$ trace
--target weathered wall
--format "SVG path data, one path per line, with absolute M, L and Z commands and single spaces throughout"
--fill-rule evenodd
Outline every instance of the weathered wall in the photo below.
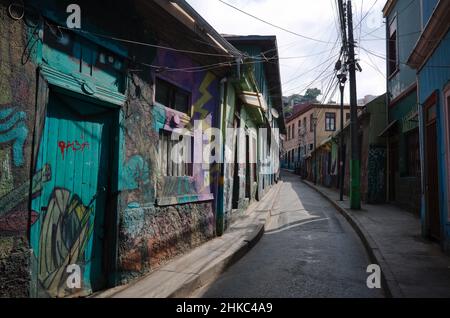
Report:
M 154 104 L 153 88 L 155 73 L 139 64 L 137 72 L 128 72 L 129 88 L 127 103 L 120 109 L 120 137 L 116 141 L 120 153 L 117 208 L 118 216 L 118 265 L 119 279 L 125 281 L 153 269 L 170 259 L 215 236 L 214 196 L 215 170 L 209 165 L 194 165 L 193 177 L 172 178 L 163 176 L 160 171 L 158 142 L 160 129 L 171 130 L 174 116 L 172 112 Z M 39 59 L 33 51 L 42 47 L 33 33 L 25 27 L 24 21 L 14 21 L 7 16 L 6 8 L 10 1 L 0 0 L 0 210 L 0 297 L 25 297 L 29 295 L 31 275 L 38 279 L 36 269 L 30 267 L 30 243 L 27 236 L 30 225 L 46 213 L 29 212 L 30 192 L 34 199 L 40 192 L 40 185 L 52 177 L 51 167 L 43 166 L 35 172 L 31 167 L 32 149 L 36 107 L 37 68 L 34 62 Z M 219 104 L 219 87 L 218 78 L 210 72 L 163 72 L 158 75 L 190 91 L 193 109 L 192 118 L 205 120 L 204 130 L 215 125 L 215 114 Z M 140 49 L 133 46 L 124 51 L 136 60 L 176 68 L 194 67 L 200 65 L 184 55 Z M 119 28 L 114 17 L 102 17 L 102 28 L 111 31 Z M 147 30 L 141 34 L 126 35 L 138 40 L 150 42 L 152 38 Z M 52 5 L 41 5 L 44 13 L 49 8 L 64 8 L 64 4 L 49 1 Z M 135 17 L 130 15 L 130 20 L 121 19 L 121 27 L 126 24 L 132 25 L 141 30 L 136 24 Z M 78 212 L 85 211 L 87 201 L 74 207 Z M 159 199 L 164 199 L 165 206 L 156 204 Z M 39 145 L 40 135 L 35 133 L 35 138 Z M 47 246 L 39 246 L 42 250 L 56 245 Z M 193 121 L 184 126 L 193 127 Z M 93 20 L 87 19 L 91 27 Z M 63 67 L 59 71 L 68 71 Z M 33 170 L 33 178 L 29 173 Z M 121 14 L 119 10 L 112 11 Z M 57 14 L 50 12 L 53 17 Z
M 169 109 L 153 104 L 153 76 L 144 81 L 137 76 L 133 76 L 126 111 L 128 115 L 124 127 L 125 137 L 124 152 L 126 156 L 123 172 L 119 210 L 119 266 L 120 282 L 123 283 L 158 267 L 174 257 L 214 237 L 215 233 L 215 217 L 211 192 L 214 179 L 210 177 L 209 165 L 193 164 L 193 177 L 165 177 L 160 168 L 159 157 L 159 131 L 163 129 L 170 132 L 173 128 L 173 118 L 176 114 Z M 181 73 L 177 72 L 168 72 L 157 75 L 191 92 L 193 108 L 191 122 L 182 124 L 179 128 L 192 128 L 194 124 L 193 120 L 205 119 L 203 130 L 213 126 L 215 113 L 219 103 L 217 78 L 210 72 Z M 156 65 L 166 65 L 173 68 L 183 68 L 196 66 L 190 59 L 180 54 L 158 51 L 155 60 L 151 62 Z
M 28 197 L 30 189 L 30 165 L 32 142 L 32 135 L 34 127 L 34 115 L 36 76 L 35 67 L 28 61 L 33 54 L 37 38 L 31 35 L 22 22 L 12 20 L 7 14 L 7 7 L 10 1 L 0 0 L 0 167 L 0 297 L 24 297 L 28 296 L 29 280 L 29 252 L 27 232 L 29 222 L 34 222 L 36 215 L 28 213 Z

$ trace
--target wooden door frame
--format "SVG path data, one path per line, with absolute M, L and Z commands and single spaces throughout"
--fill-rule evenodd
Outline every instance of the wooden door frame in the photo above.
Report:
M 120 157 L 120 144 L 123 139 L 123 135 L 119 124 L 123 115 L 119 103 L 111 103 L 100 99 L 96 97 L 87 96 L 67 88 L 52 84 L 42 71 L 39 75 L 38 90 L 36 96 L 35 121 L 35 125 L 32 137 L 32 163 L 30 167 L 30 180 L 33 180 L 33 176 L 36 168 L 38 154 L 42 145 L 40 143 L 48 114 L 48 105 L 51 94 L 64 95 L 68 97 L 82 100 L 111 112 L 114 119 L 114 127 L 112 127 L 117 134 L 116 136 L 110 135 L 110 146 L 109 152 L 114 155 L 109 170 L 113 172 L 108 176 L 108 180 L 113 181 L 109 185 L 104 210 L 104 237 L 101 266 L 104 271 L 105 287 L 112 287 L 116 285 L 118 281 L 117 273 L 118 265 L 119 230 L 118 225 L 119 213 L 118 209 L 119 205 L 119 193 Z M 31 206 L 33 199 L 31 193 L 33 182 L 30 182 L 29 211 L 31 211 Z M 28 225 L 28 230 L 29 242 L 31 242 L 31 221 L 29 216 Z M 115 142 L 115 136 L 119 141 Z
M 424 153 L 425 151 L 424 160 L 424 177 L 425 175 L 424 182 L 425 180 L 424 188 L 425 186 L 424 192 L 426 215 L 425 219 L 426 223 L 427 232 L 430 233 L 431 229 L 430 224 L 430 212 L 428 209 L 429 205 L 428 184 L 429 184 L 428 179 L 429 178 L 428 171 L 429 169 L 427 155 L 428 151 L 428 145 L 427 141 L 428 135 L 428 127 L 434 125 L 435 125 L 436 133 L 438 136 L 438 119 L 437 121 L 439 111 L 438 106 L 438 91 L 436 90 L 429 96 L 423 104 L 423 108 L 424 134 Z M 439 218 L 439 235 L 442 239 L 442 230 L 441 207 L 440 196 L 438 192 L 438 211 L 437 211 Z M 436 139 L 436 147 L 437 155 L 436 153 L 437 161 L 436 159 L 437 179 L 438 177 L 437 183 L 438 191 L 439 189 L 439 144 Z M 436 106 L 436 117 L 430 121 L 428 119 L 428 111 L 432 106 Z
M 447 167 L 450 167 L 450 110 L 450 83 L 445 86 L 443 93 L 443 99 L 444 97 L 443 106 L 444 112 L 443 110 L 444 117 L 443 124 L 445 132 L 445 143 L 446 147 L 445 151 L 446 155 L 446 161 Z M 450 222 L 450 171 L 447 170 L 447 206 L 448 210 L 447 218 L 447 222 Z

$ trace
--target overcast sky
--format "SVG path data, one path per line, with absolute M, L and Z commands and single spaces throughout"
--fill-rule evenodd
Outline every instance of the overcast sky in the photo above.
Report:
M 338 37 L 336 0 L 224 0 L 229 3 L 264 20 L 299 34 L 322 41 L 326 43 L 308 40 L 265 24 L 229 7 L 217 0 L 186 0 L 220 33 L 242 35 L 276 35 L 278 42 L 283 93 L 286 96 L 298 93 L 302 94 L 307 87 L 316 87 L 325 91 L 332 75 L 319 77 L 322 71 L 325 76 L 332 72 L 330 64 L 335 62 L 340 49 L 340 41 L 336 46 L 336 41 Z M 382 10 L 385 0 L 353 0 L 355 39 L 360 41 L 362 47 L 377 55 L 385 56 L 385 31 Z M 366 95 L 381 95 L 386 91 L 385 75 L 386 71 L 385 60 L 370 54 L 364 50 L 356 48 L 363 72 L 357 74 L 358 100 Z M 340 100 L 337 92 L 332 100 Z M 359 23 L 361 18 L 366 15 L 363 23 Z M 348 91 L 345 99 L 348 103 Z M 316 79 L 313 84 L 308 86 Z

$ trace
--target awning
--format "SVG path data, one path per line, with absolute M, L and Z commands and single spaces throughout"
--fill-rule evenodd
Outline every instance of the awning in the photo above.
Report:
M 268 106 L 263 95 L 253 92 L 243 91 L 240 95 L 241 100 L 246 104 L 250 106 L 260 108 L 265 112 L 267 112 L 268 108 Z
M 258 124 L 262 124 L 265 122 L 265 118 L 264 114 L 267 110 L 267 105 L 264 96 L 260 94 L 253 92 L 243 91 L 239 96 L 246 108 L 247 112 L 254 122 Z
M 398 131 L 395 130 L 398 128 L 398 120 L 395 120 L 389 124 L 379 135 L 379 137 L 387 137 L 391 136 Z
M 407 120 L 411 122 L 419 122 L 419 114 L 417 111 L 415 112 L 408 117 Z

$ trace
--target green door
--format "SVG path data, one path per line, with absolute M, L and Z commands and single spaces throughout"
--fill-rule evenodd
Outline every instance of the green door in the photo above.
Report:
M 30 234 L 34 257 L 33 270 L 34 292 L 41 297 L 63 297 L 71 295 L 86 295 L 103 287 L 106 283 L 104 241 L 105 233 L 104 224 L 113 173 L 113 150 L 115 123 L 115 111 L 107 108 L 62 94 L 51 92 L 49 100 L 43 133 L 40 143 L 36 169 L 32 189 L 33 194 L 32 207 L 36 220 L 32 225 Z

